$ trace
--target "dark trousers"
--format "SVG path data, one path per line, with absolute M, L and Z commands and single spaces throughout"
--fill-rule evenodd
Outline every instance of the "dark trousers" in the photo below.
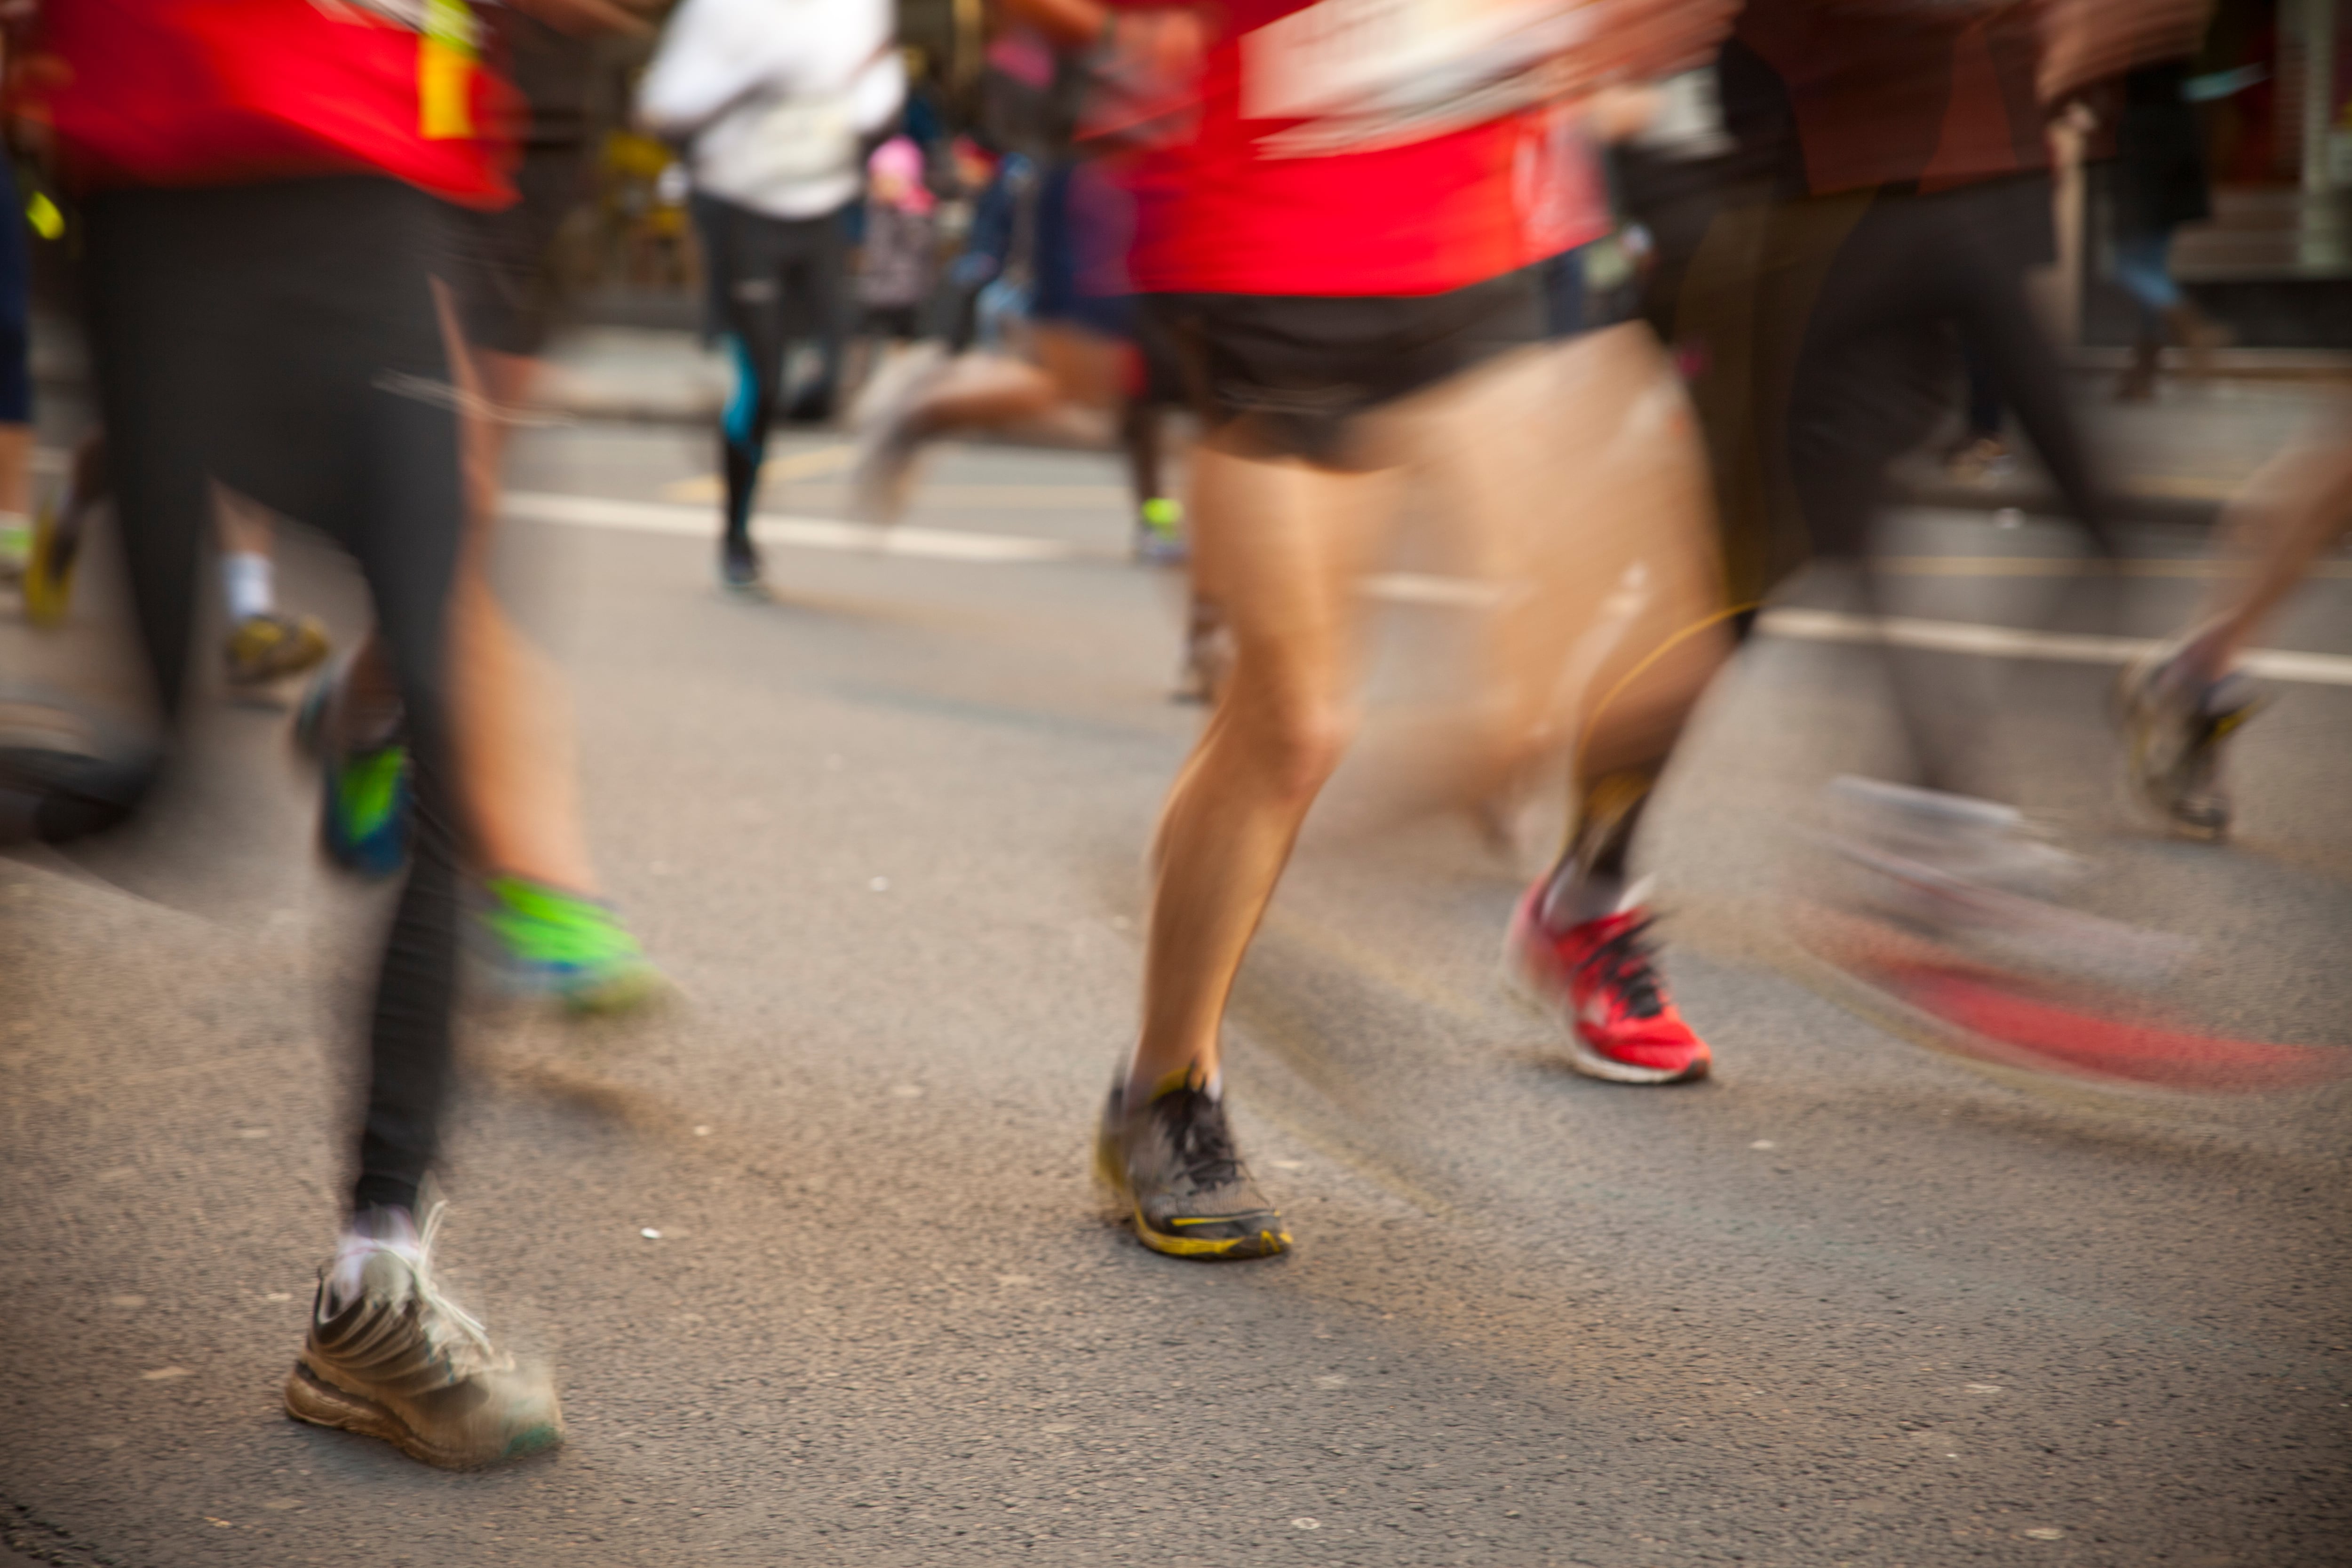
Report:
M 2062 367 L 2033 319 L 2023 289 L 2023 273 L 2038 258 L 2049 222 L 2047 181 L 2020 178 L 1929 195 L 1880 195 L 1847 234 L 1812 304 L 1791 387 L 1788 433 L 1792 479 L 1814 553 L 1846 558 L 1864 553 L 1890 462 L 1927 436 L 1948 404 L 1954 329 L 1978 358 L 1992 388 L 2007 402 L 2071 510 L 2104 547 L 2111 541 L 2105 504 L 2064 392 Z
M 841 211 L 803 219 L 777 219 L 713 196 L 698 195 L 693 204 L 709 275 L 712 311 L 735 355 L 738 384 L 722 417 L 721 458 L 727 490 L 726 531 L 731 540 L 745 540 L 769 430 L 779 408 L 787 347 L 795 339 L 816 341 L 822 368 L 810 408 L 828 410 L 840 384 L 851 308 L 846 290 L 846 244 Z
M 114 498 L 139 626 L 166 722 L 182 708 L 205 542 L 212 530 L 215 480 L 319 528 L 352 554 L 365 578 L 405 710 L 415 805 L 411 863 L 384 951 L 374 994 L 355 1203 L 411 1205 L 435 1156 L 450 1080 L 457 932 L 453 804 L 445 660 L 446 615 L 463 515 L 455 395 L 430 280 L 446 213 L 433 198 L 384 178 L 342 177 L 201 189 L 116 191 L 92 198 L 86 212 L 86 299 Z
M 1998 438 L 2003 428 L 2004 406 L 2000 390 L 1979 353 L 1965 337 L 1961 344 L 1966 383 L 1965 431 L 1969 439 Z
M 32 279 L 29 240 L 21 202 L 13 199 L 16 190 L 14 167 L 0 156 L 0 191 L 10 196 L 5 212 L 0 212 L 0 423 L 29 425 L 32 421 L 32 387 L 30 369 L 29 307 Z
M 2029 176 L 1927 195 L 1880 195 L 1871 201 L 1842 241 L 1812 302 L 1790 384 L 1786 437 L 1790 481 L 1814 557 L 1860 564 L 1856 575 L 1871 610 L 1887 611 L 1887 582 L 1871 565 L 1871 536 L 1891 462 L 1927 437 L 1948 405 L 1955 335 L 1969 345 L 1989 384 L 2014 413 L 2069 509 L 2103 554 L 2115 550 L 2107 507 L 2065 394 L 2061 366 L 2033 319 L 2022 287 L 2025 269 L 2047 251 L 2048 182 Z M 1888 649 L 1887 662 L 1922 782 L 1938 788 L 1958 788 L 1975 766 L 1978 718 L 1943 668 L 1952 656 Z

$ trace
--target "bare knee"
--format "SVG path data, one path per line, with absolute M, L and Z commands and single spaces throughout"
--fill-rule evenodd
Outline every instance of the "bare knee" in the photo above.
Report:
M 1332 699 L 1292 695 L 1250 702 L 1242 715 L 1242 727 L 1264 775 L 1281 796 L 1301 806 L 1311 802 L 1339 765 L 1353 738 L 1358 724 L 1352 705 Z

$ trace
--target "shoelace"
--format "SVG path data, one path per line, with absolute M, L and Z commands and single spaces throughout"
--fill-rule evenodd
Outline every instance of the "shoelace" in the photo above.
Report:
M 459 1381 L 477 1371 L 495 1367 L 499 1358 L 484 1325 L 440 1292 L 431 1267 L 431 1255 L 447 1205 L 445 1200 L 434 1203 L 420 1230 L 417 1250 L 413 1265 L 415 1298 L 420 1307 L 416 1320 L 429 1347 Z
M 1201 1090 L 1186 1089 L 1166 1098 L 1181 1101 L 1169 1108 L 1171 1138 L 1185 1174 L 1198 1188 L 1228 1185 L 1240 1180 L 1241 1163 L 1218 1104 Z
M 1595 972 L 1601 984 L 1619 997 L 1629 1015 L 1643 1018 L 1657 1016 L 1663 1010 L 1664 1004 L 1649 950 L 1642 940 L 1655 918 L 1645 916 L 1597 945 L 1578 968 Z

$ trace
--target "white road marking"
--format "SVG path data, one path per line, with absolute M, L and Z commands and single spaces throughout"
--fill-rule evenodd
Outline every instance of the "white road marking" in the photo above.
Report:
M 1903 617 L 1881 620 L 1839 612 L 1782 607 L 1764 614 L 1759 628 L 1774 636 L 1817 642 L 1863 643 L 1883 638 L 1894 646 L 1994 657 L 2108 665 L 2123 665 L 2158 646 L 2152 640 Z M 754 516 L 753 535 L 762 542 L 824 550 L 994 564 L 1124 558 L 1115 553 L 1055 539 L 908 526 L 884 527 L 841 520 L 761 513 Z M 546 492 L 508 492 L 502 509 L 509 516 L 560 525 L 709 538 L 716 520 L 709 507 Z M 1393 572 L 1367 578 L 1365 594 L 1386 602 L 1463 608 L 1486 608 L 1498 597 L 1494 584 L 1437 574 Z M 2253 675 L 2279 680 L 2352 687 L 2352 656 L 2257 648 L 2245 654 L 2241 666 Z
M 1838 612 L 1787 608 L 1768 611 L 1759 621 L 1760 631 L 1800 640 L 1861 644 L 1882 639 L 1894 646 L 1930 650 L 2080 663 L 2123 665 L 2160 646 L 2153 640 L 2084 634 L 2048 633 L 2012 627 L 1901 617 L 1876 618 Z M 2273 679 L 2352 686 L 2352 657 L 2258 648 L 2246 653 L 2240 663 L 2250 673 Z
M 882 527 L 848 521 L 756 513 L 751 531 L 760 542 L 827 550 L 993 563 L 1074 559 L 1087 553 L 1075 544 L 1056 540 L 907 526 Z M 709 507 L 542 492 L 510 492 L 504 497 L 501 511 L 511 517 L 570 526 L 706 537 L 714 536 L 717 518 Z

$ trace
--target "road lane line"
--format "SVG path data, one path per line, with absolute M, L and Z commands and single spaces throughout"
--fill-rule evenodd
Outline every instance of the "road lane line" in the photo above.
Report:
M 1769 610 L 1758 623 L 1765 633 L 1800 640 L 1862 644 L 1884 639 L 1889 645 L 1928 650 L 2080 663 L 2124 665 L 2160 646 L 2155 640 L 2081 634 L 2047 633 L 2012 627 L 1901 617 L 1876 618 L 1843 613 L 1797 608 Z M 2241 668 L 2273 679 L 2352 686 L 2352 657 L 2258 648 L 2242 656 Z
M 1768 611 L 1759 625 L 1767 633 L 1802 641 L 1863 644 L 1882 637 L 1894 646 L 1994 657 L 2121 666 L 2158 646 L 2151 639 L 2053 633 L 1988 625 L 1901 617 L 1880 620 L 1849 614 L 1791 607 Z M 754 516 L 753 535 L 765 542 L 835 551 L 993 564 L 1118 558 L 1113 553 L 1053 539 L 902 525 L 887 528 L 840 520 L 761 513 Z M 547 492 L 517 491 L 506 494 L 502 510 L 512 517 L 561 525 L 710 538 L 717 520 L 706 507 Z M 1493 605 L 1497 594 L 1493 584 L 1437 574 L 1397 573 L 1370 576 L 1364 584 L 1368 595 L 1393 603 L 1468 608 Z M 2286 681 L 2352 687 L 2352 656 L 2257 648 L 2245 654 L 2241 666 L 2254 675 Z
M 1965 555 L 1961 556 L 1893 556 L 1877 563 L 1881 570 L 1900 574 L 1948 577 L 2076 576 L 2106 571 L 2110 563 L 2095 557 Z M 2242 560 L 2209 557 L 2199 558 L 2126 557 L 2111 563 L 2122 576 L 2200 579 L 2252 576 L 2256 563 Z M 2322 559 L 2306 569 L 2307 577 L 2352 578 L 2352 561 Z
M 908 526 L 882 527 L 847 521 L 758 513 L 751 527 L 755 538 L 762 542 L 825 550 L 992 563 L 1068 560 L 1086 553 L 1078 546 L 1057 540 Z M 528 491 L 507 493 L 501 504 L 505 516 L 569 526 L 716 538 L 718 517 L 709 508 L 587 496 Z

